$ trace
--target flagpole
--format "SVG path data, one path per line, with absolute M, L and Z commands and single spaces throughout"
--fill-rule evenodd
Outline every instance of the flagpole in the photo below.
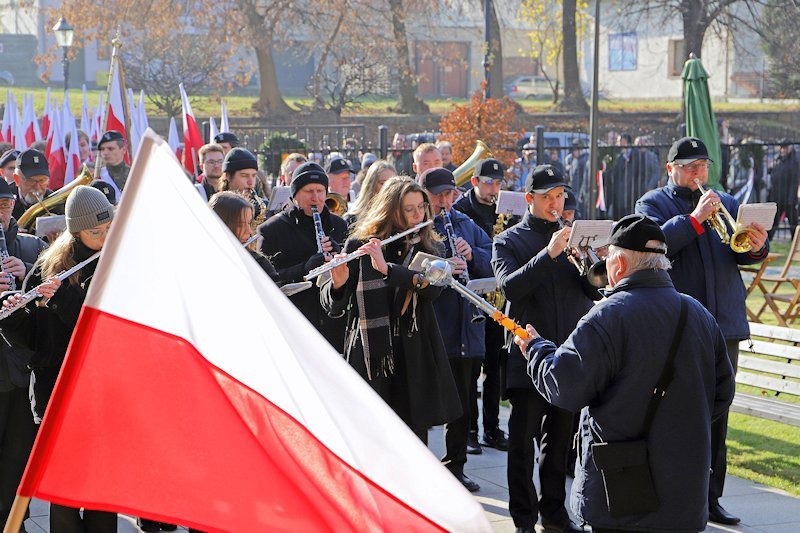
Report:
M 118 25 L 115 37 L 112 40 L 112 54 L 110 62 L 109 72 L 106 91 L 106 98 L 110 106 L 111 99 L 111 95 L 115 65 L 118 60 L 118 52 L 121 47 L 121 42 L 120 38 L 121 30 L 121 26 Z M 95 161 L 95 166 L 93 174 L 94 179 L 100 179 L 101 158 L 98 148 L 98 154 Z M 102 135 L 106 131 L 108 124 L 109 113 L 105 113 L 105 118 L 102 130 L 99 134 Z
M 135 154 L 130 153 L 132 148 L 130 132 L 130 112 L 127 100 L 127 88 L 125 82 L 124 70 L 122 61 L 120 56 L 118 59 L 119 66 L 120 88 L 122 98 L 123 110 L 123 117 L 128 150 L 129 151 L 131 163 Z
M 3 533 L 17 533 L 20 529 L 24 520 L 25 512 L 30 502 L 31 498 L 17 494 L 14 500 L 6 523 L 3 530 Z

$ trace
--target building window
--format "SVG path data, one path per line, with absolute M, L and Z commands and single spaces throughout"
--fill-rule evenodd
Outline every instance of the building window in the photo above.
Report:
M 609 34 L 609 71 L 615 71 L 637 70 L 637 54 L 638 44 L 636 32 L 628 32 L 624 33 Z
M 677 77 L 681 75 L 684 64 L 687 59 L 686 45 L 684 39 L 673 39 L 669 41 L 668 55 L 669 73 L 669 77 Z

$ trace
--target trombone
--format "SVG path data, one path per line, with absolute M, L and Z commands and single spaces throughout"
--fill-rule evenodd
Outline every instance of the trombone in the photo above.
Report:
M 723 244 L 728 244 L 733 251 L 737 253 L 744 253 L 752 250 L 752 245 L 747 229 L 738 224 L 720 201 L 715 210 L 707 221 L 718 235 Z M 707 192 L 698 179 L 693 179 L 702 195 Z M 729 234 L 729 227 L 733 234 Z

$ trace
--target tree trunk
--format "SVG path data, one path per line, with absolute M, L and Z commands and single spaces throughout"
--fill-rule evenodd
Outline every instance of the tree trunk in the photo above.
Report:
M 501 30 L 497 13 L 496 0 L 491 0 L 490 3 L 490 48 L 491 63 L 490 68 L 490 79 L 491 81 L 489 95 L 490 98 L 502 98 L 504 95 L 503 78 L 503 63 L 502 40 Z
M 576 0 L 563 0 L 562 7 L 563 63 L 563 98 L 558 106 L 558 111 L 587 112 L 588 107 L 580 85 L 577 51 L 576 8 Z
M 429 108 L 418 96 L 418 84 L 410 63 L 409 47 L 404 19 L 405 14 L 402 0 L 388 0 L 392 17 L 393 36 L 398 66 L 400 70 L 399 77 L 399 102 L 394 111 L 401 113 L 414 114 L 429 114 Z
M 688 59 L 690 53 L 694 53 L 697 58 L 701 58 L 702 46 L 705 33 L 708 27 L 707 15 L 704 10 L 702 0 L 682 0 L 682 15 L 684 40 L 686 47 L 686 56 L 682 60 Z
M 259 72 L 259 98 L 257 102 L 253 104 L 253 109 L 261 116 L 284 116 L 295 112 L 286 104 L 281 94 L 277 80 L 273 54 L 271 45 L 265 44 L 254 47 L 256 54 Z

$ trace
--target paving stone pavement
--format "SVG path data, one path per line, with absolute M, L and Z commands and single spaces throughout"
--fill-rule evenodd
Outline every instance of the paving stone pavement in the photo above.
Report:
M 800 499 L 780 490 L 739 478 L 728 476 L 722 505 L 729 511 L 742 518 L 742 523 L 735 527 L 710 524 L 706 531 L 711 532 L 780 533 L 800 533 Z M 482 455 L 469 455 L 465 473 L 482 487 L 474 496 L 482 505 L 496 533 L 513 533 L 515 528 L 508 511 L 508 492 L 506 476 L 506 453 L 485 447 Z M 31 518 L 24 523 L 29 533 L 49 532 L 48 517 L 48 504 L 35 499 L 31 505 Z M 445 452 L 442 426 L 429 430 L 429 447 L 438 458 Z M 132 517 L 121 515 L 118 520 L 118 533 L 135 533 L 140 531 Z M 505 431 L 510 410 L 501 406 L 501 426 Z M 568 479 L 568 492 L 572 481 Z M 177 531 L 187 531 L 184 527 Z

